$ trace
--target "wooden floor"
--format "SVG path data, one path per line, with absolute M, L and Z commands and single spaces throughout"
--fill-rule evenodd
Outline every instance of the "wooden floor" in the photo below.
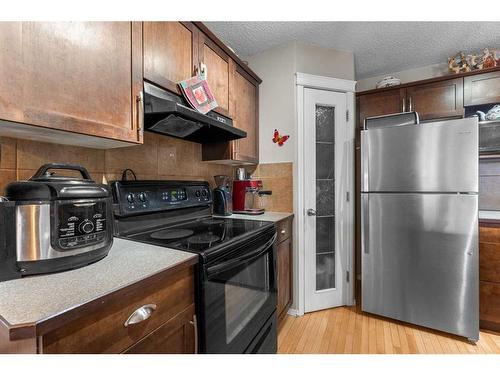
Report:
M 288 353 L 292 354 L 305 353 L 382 354 L 412 353 L 447 354 L 471 354 L 475 353 L 486 354 L 493 353 L 500 354 L 500 335 L 481 331 L 479 341 L 475 344 L 471 344 L 465 339 L 459 337 L 361 312 L 359 307 L 340 307 L 306 314 L 301 317 L 287 316 L 279 328 L 278 341 L 278 353 Z

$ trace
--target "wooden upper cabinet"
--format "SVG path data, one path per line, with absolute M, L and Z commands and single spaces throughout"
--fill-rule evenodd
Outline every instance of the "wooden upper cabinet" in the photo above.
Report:
M 140 23 L 122 22 L 19 22 L 15 23 L 0 23 L 0 115 L 1 119 L 83 134 L 131 142 L 142 142 L 142 134 L 138 129 L 142 120 L 139 116 L 139 96 L 142 89 L 142 29 Z
M 463 78 L 457 78 L 448 80 L 408 87 L 406 90 L 406 109 L 417 111 L 421 120 L 456 117 L 461 117 L 464 115 L 463 98 Z
M 229 115 L 229 82 L 230 68 L 229 57 L 225 52 L 206 36 L 200 33 L 199 42 L 199 60 L 207 66 L 207 80 L 218 104 L 218 106 L 215 111 L 227 116 Z
M 404 90 L 396 89 L 359 96 L 359 117 L 358 122 L 361 129 L 364 123 L 365 118 L 370 117 L 403 112 L 405 104 L 405 99 Z
M 199 34 L 198 30 L 192 23 L 186 22 L 143 22 L 143 29 L 144 57 L 144 78 L 165 88 L 176 93 L 180 93 L 177 84 L 181 81 L 191 77 L 195 74 L 195 70 L 198 65 L 198 54 L 199 50 L 198 41 Z
M 464 106 L 489 104 L 496 103 L 500 103 L 500 71 L 493 72 L 469 76 L 464 78 Z
M 233 119 L 233 125 L 238 128 L 244 130 L 248 137 L 234 141 L 233 159 L 240 161 L 251 163 L 258 163 L 258 144 L 259 140 L 258 133 L 258 85 L 250 79 L 240 67 L 236 66 L 232 69 L 230 84 L 230 114 Z

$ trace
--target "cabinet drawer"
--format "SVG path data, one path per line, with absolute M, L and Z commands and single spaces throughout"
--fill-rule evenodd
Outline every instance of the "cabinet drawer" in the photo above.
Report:
M 281 221 L 276 224 L 277 228 L 277 243 L 279 243 L 291 237 L 292 231 L 292 218 L 288 218 Z
M 133 288 L 118 297 L 103 301 L 102 309 L 92 312 L 53 331 L 49 332 L 42 337 L 42 347 L 44 353 L 119 353 L 131 346 L 194 303 L 194 271 L 192 266 L 167 275 L 140 282 Z M 155 304 L 156 308 L 147 320 L 125 327 L 124 323 L 137 309 L 149 304 Z
M 481 327 L 485 326 L 483 322 L 493 323 L 500 327 L 500 284 L 496 283 L 484 282 L 480 282 L 480 313 Z
M 481 243 L 485 242 L 494 243 L 500 243 L 500 227 L 494 227 L 482 226 L 482 224 L 479 228 L 479 242 Z
M 495 282 L 500 283 L 500 243 L 488 243 L 480 242 L 480 249 L 479 253 L 480 261 L 480 280 L 483 281 Z
M 195 311 L 195 307 L 193 303 L 186 309 L 125 351 L 124 354 L 194 354 L 196 342 L 196 330 L 194 317 Z

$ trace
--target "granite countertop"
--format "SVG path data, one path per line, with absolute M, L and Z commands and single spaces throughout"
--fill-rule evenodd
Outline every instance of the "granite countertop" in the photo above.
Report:
M 38 322 L 60 314 L 158 273 L 188 261 L 195 263 L 197 259 L 197 255 L 182 251 L 116 238 L 107 257 L 93 264 L 73 270 L 53 274 L 34 276 L 0 282 L 0 318 L 6 326 L 25 325 L 32 325 Z
M 294 215 L 293 213 L 275 212 L 267 212 L 267 210 L 264 214 L 258 215 L 233 214 L 229 216 L 221 216 L 215 215 L 213 216 L 219 217 L 235 219 L 240 219 L 255 220 L 266 221 L 277 222 L 292 216 Z
M 498 221 L 500 222 L 500 211 L 496 211 L 480 210 L 479 213 L 479 220 Z

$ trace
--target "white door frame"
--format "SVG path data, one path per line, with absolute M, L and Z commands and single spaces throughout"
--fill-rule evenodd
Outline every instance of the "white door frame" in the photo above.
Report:
M 296 72 L 296 95 L 295 142 L 295 153 L 293 171 L 294 180 L 293 199 L 295 209 L 294 232 L 294 265 L 293 306 L 289 313 L 293 315 L 303 315 L 305 310 L 305 213 L 304 197 L 305 191 L 304 182 L 304 128 L 305 124 L 304 117 L 304 89 L 309 88 L 346 93 L 348 117 L 346 126 L 348 127 L 347 134 L 348 142 L 351 143 L 349 161 L 351 166 L 347 185 L 347 190 L 349 194 L 348 227 L 350 228 L 349 233 L 345 233 L 346 246 L 351 249 L 347 257 L 347 270 L 349 274 L 349 282 L 344 283 L 345 289 L 343 295 L 345 305 L 354 305 L 354 287 L 355 283 L 354 266 L 354 203 L 355 199 L 354 192 L 354 158 L 355 136 L 354 126 L 355 110 L 355 81 L 307 74 Z

